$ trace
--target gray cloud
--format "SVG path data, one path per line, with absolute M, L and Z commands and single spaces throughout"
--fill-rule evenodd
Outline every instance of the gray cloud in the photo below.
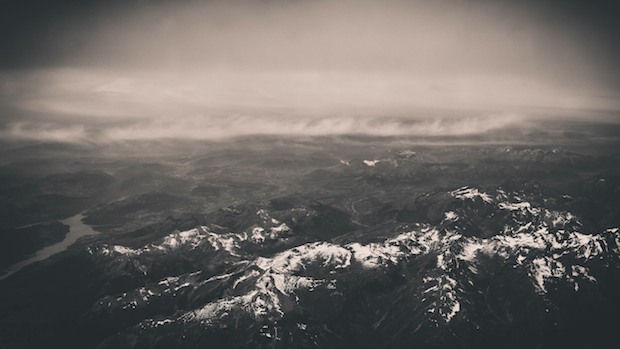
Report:
M 4 136 L 16 139 L 45 139 L 70 141 L 170 137 L 210 138 L 258 133 L 396 133 L 441 135 L 482 132 L 529 120 L 527 109 L 538 108 L 565 110 L 620 110 L 620 86 L 614 57 L 618 57 L 618 27 L 609 15 L 610 3 L 595 9 L 571 2 L 514 2 L 445 0 L 439 1 L 344 1 L 191 1 L 111 2 L 104 6 L 97 2 L 59 2 L 53 10 L 47 2 L 35 2 L 40 7 L 14 6 L 5 19 L 0 37 L 9 49 L 0 58 L 0 101 L 4 117 L 0 124 Z M 463 111 L 463 123 L 428 117 L 427 110 Z M 412 128 L 406 128 L 390 119 L 395 116 L 419 122 Z M 374 119 L 387 118 L 380 124 Z
M 154 118 L 128 125 L 112 125 L 96 128 L 80 125 L 33 122 L 12 122 L 0 133 L 3 139 L 13 140 L 82 143 L 97 143 L 120 142 L 138 140 L 167 140 L 174 139 L 197 140 L 218 140 L 233 137 L 256 135 L 312 136 L 337 135 L 406 136 L 412 136 L 424 138 L 446 136 L 472 136 L 515 127 L 525 127 L 525 118 L 518 114 L 482 114 L 465 117 L 431 117 L 424 119 L 419 118 L 414 120 L 407 118 L 358 116 L 297 116 L 293 118 L 282 116 L 235 115 L 226 117 L 211 117 L 200 115 L 175 120 L 168 118 Z

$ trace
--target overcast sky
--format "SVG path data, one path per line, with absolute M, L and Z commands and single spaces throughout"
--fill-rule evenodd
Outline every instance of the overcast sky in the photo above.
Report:
M 495 1 L 473 0 L 404 1 L 182 1 L 0 0 L 0 110 L 2 117 L 0 134 L 5 138 L 42 139 L 63 141 L 176 137 L 204 138 L 253 133 L 307 133 L 312 134 L 358 132 L 388 134 L 411 132 L 445 134 L 483 131 L 528 119 L 528 110 L 545 108 L 575 111 L 592 109 L 620 111 L 620 23 L 616 1 Z M 462 111 L 463 119 L 452 125 L 430 120 L 413 129 L 403 129 L 399 123 L 377 123 L 377 118 L 438 116 L 443 109 L 454 120 L 455 111 Z

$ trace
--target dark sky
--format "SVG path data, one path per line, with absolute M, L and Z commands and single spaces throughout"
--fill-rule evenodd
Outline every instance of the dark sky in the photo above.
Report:
M 150 129 L 150 134 L 163 134 L 173 120 L 181 134 L 216 119 L 221 128 L 213 132 L 234 133 L 239 124 L 226 120 L 252 119 L 285 112 L 302 119 L 304 115 L 400 114 L 419 109 L 491 110 L 510 115 L 525 108 L 595 109 L 620 110 L 620 5 L 612 0 L 576 1 L 504 1 L 476 0 L 400 1 L 279 1 L 137 1 L 0 0 L 0 95 L 3 135 L 19 137 L 81 135 L 95 131 L 131 139 L 138 129 Z M 350 126 L 348 122 L 340 122 L 343 129 Z
M 157 21 L 165 21 L 178 15 L 178 8 L 203 5 L 205 13 L 210 11 L 208 3 L 213 7 L 226 7 L 227 1 L 111 0 L 106 1 L 86 0 L 2 0 L 0 10 L 0 41 L 3 49 L 0 58 L 0 67 L 4 69 L 63 65 L 67 62 L 88 65 L 81 54 L 91 48 L 93 38 L 97 38 L 116 25 L 134 16 L 139 19 L 144 13 L 155 13 L 147 24 L 155 28 L 154 36 L 159 35 L 160 25 Z M 433 1 L 458 11 L 476 11 L 497 8 L 497 20 L 501 21 L 513 14 L 531 18 L 533 23 L 564 31 L 573 38 L 576 45 L 584 45 L 583 49 L 598 49 L 593 58 L 610 69 L 620 57 L 620 22 L 618 18 L 620 11 L 620 2 L 613 0 L 594 0 L 590 1 L 568 0 L 526 0 L 518 1 L 464 0 L 444 1 Z M 263 14 L 260 8 L 290 8 L 286 1 L 239 1 L 249 6 L 231 6 L 230 12 L 255 12 L 257 18 Z M 288 2 L 302 4 L 322 1 L 293 1 Z M 387 0 L 385 8 L 399 2 Z M 356 7 L 355 1 L 349 1 L 345 6 Z M 291 11 L 291 17 L 304 15 Z M 412 12 L 418 11 L 414 5 L 408 9 Z

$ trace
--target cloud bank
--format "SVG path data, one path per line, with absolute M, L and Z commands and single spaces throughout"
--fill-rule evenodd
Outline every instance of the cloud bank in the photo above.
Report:
M 528 126 L 530 109 L 620 111 L 620 94 L 614 34 L 594 19 L 609 23 L 609 18 L 573 10 L 566 3 L 504 2 L 466 0 L 416 1 L 217 1 L 131 1 L 102 3 L 85 0 L 82 6 L 60 1 L 54 11 L 42 2 L 39 7 L 19 6 L 2 22 L 10 27 L 0 35 L 10 49 L 0 56 L 0 134 L 6 139 L 64 141 L 71 142 L 169 138 L 214 139 L 254 134 L 305 135 L 344 134 L 456 136 L 487 133 L 511 127 Z M 588 15 L 592 26 L 579 25 L 578 17 Z M 38 13 L 40 22 L 27 19 Z
M 79 125 L 32 122 L 13 122 L 0 132 L 0 136 L 6 140 L 17 140 L 78 143 L 102 143 L 141 140 L 167 140 L 171 139 L 192 140 L 220 140 L 235 137 L 257 135 L 296 136 L 327 136 L 350 135 L 391 136 L 406 136 L 424 138 L 480 135 L 513 127 L 525 127 L 523 117 L 517 114 L 489 114 L 477 116 L 452 118 L 408 118 L 356 116 L 303 117 L 240 115 L 235 115 L 225 118 L 200 115 L 174 120 L 168 118 L 152 119 L 128 125 L 100 127 L 96 128 Z

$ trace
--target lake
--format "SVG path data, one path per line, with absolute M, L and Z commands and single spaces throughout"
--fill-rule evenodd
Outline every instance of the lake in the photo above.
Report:
M 81 213 L 61 221 L 63 224 L 67 225 L 71 228 L 62 241 L 46 247 L 36 252 L 34 256 L 10 266 L 5 274 L 0 277 L 1 280 L 15 273 L 25 267 L 35 262 L 45 260 L 51 256 L 64 251 L 82 237 L 97 234 L 99 233 L 83 222 L 84 215 Z

